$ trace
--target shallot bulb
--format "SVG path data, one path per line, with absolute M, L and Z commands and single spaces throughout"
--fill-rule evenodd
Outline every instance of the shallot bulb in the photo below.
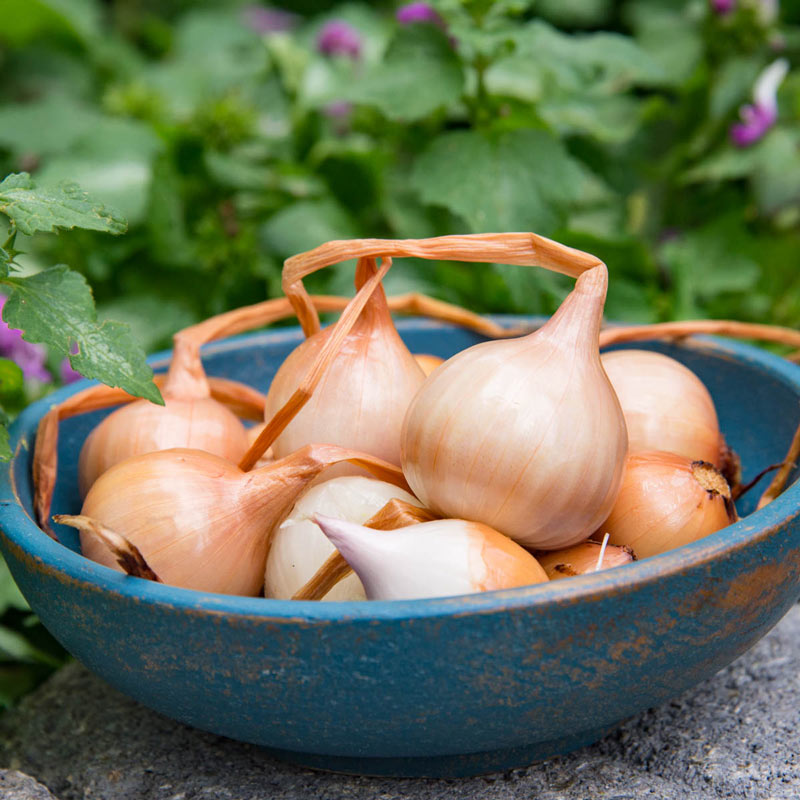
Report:
M 271 445 L 276 457 L 281 457 L 311 442 L 320 441 L 357 449 L 394 463 L 400 463 L 400 433 L 404 414 L 412 398 L 425 379 L 424 373 L 398 334 L 391 317 L 382 287 L 377 286 L 309 400 Z M 265 419 L 270 420 L 288 402 L 315 361 L 334 329 L 330 327 L 312 335 L 290 354 L 278 371 L 269 389 L 265 409 Z M 375 259 L 360 259 L 357 273 L 357 284 L 359 288 L 375 273 Z
M 586 574 L 619 566 L 632 562 L 636 557 L 630 547 L 607 545 L 604 551 L 601 541 L 588 540 L 579 544 L 556 551 L 542 552 L 536 554 L 537 559 L 546 572 L 551 581 Z
M 694 373 L 678 361 L 660 353 L 640 350 L 622 350 L 602 354 L 601 361 L 619 399 L 627 426 L 630 452 L 659 450 L 680 454 L 690 459 L 708 461 L 720 467 L 722 441 L 713 400 L 706 387 Z
M 450 596 L 530 585 L 548 581 L 547 575 L 532 555 L 508 538 L 483 524 L 453 519 L 438 520 L 389 531 L 377 531 L 352 523 L 317 514 L 316 521 L 361 579 L 368 600 L 398 600 Z
M 574 289 L 551 319 L 533 334 L 517 339 L 482 343 L 454 356 L 430 375 L 410 405 L 403 428 L 402 466 L 412 490 L 425 506 L 441 516 L 477 520 L 532 548 L 558 549 L 588 538 L 610 511 L 620 486 L 627 447 L 626 429 L 620 405 L 599 360 L 598 335 L 607 286 L 607 269 L 601 264 L 580 274 Z
M 414 357 L 426 376 L 430 375 L 435 369 L 443 363 L 445 359 L 434 355 L 426 354 L 415 354 Z
M 325 468 L 348 459 L 374 472 L 379 477 L 406 486 L 399 469 L 368 455 L 333 446 L 317 445 L 306 447 L 288 457 L 247 473 L 224 459 L 202 451 L 186 449 L 163 450 L 129 458 L 106 471 L 90 489 L 80 515 L 94 521 L 130 542 L 140 553 L 154 573 L 165 583 L 202 591 L 247 595 L 257 595 L 262 585 L 271 531 L 304 488 Z M 81 553 L 93 560 L 119 570 L 116 556 L 84 526 L 81 530 Z
M 267 560 L 264 585 L 265 595 L 272 598 L 289 599 L 310 580 L 331 554 L 335 553 L 335 548 L 313 520 L 315 514 L 322 514 L 360 524 L 364 523 L 394 498 L 419 506 L 416 498 L 392 484 L 360 476 L 347 476 L 330 479 L 311 487 L 301 495 L 287 516 L 275 531 Z M 364 600 L 365 596 L 361 582 L 354 573 L 340 581 L 322 600 Z
M 116 410 L 102 421 L 86 438 L 79 457 L 79 488 L 84 497 L 99 476 L 115 464 L 135 455 L 177 447 L 204 450 L 235 463 L 247 452 L 248 443 L 244 426 L 234 413 L 221 403 L 211 397 L 211 390 L 200 361 L 198 349 L 188 346 L 184 350 L 176 348 L 162 393 L 165 405 L 158 406 L 146 400 L 138 400 Z
M 677 454 L 653 451 L 630 454 L 628 459 L 621 490 L 609 516 L 598 529 L 599 534 L 609 533 L 611 544 L 630 547 L 640 559 L 649 557 L 697 540 L 733 523 L 738 519 L 729 486 L 722 475 L 709 462 L 693 461 Z

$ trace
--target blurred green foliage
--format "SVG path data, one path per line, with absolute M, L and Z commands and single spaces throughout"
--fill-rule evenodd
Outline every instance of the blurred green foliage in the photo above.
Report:
M 778 94 L 778 121 L 749 147 L 735 147 L 729 134 L 760 73 L 779 56 L 795 63 L 800 52 L 800 3 L 759 0 L 736 0 L 727 14 L 707 0 L 538 0 L 437 0 L 441 23 L 398 23 L 393 3 L 303 1 L 268 24 L 264 8 L 240 3 L 171 0 L 0 0 L 0 174 L 27 171 L 44 187 L 68 178 L 128 218 L 129 233 L 115 239 L 87 229 L 17 237 L 21 262 L 29 272 L 61 262 L 83 272 L 94 290 L 100 317 L 127 321 L 146 350 L 162 347 L 174 330 L 211 314 L 279 294 L 282 259 L 329 239 L 360 236 L 419 237 L 458 232 L 532 230 L 596 254 L 610 265 L 608 318 L 640 322 L 709 315 L 795 326 L 800 312 L 800 278 L 795 261 L 800 245 L 800 71 L 791 69 Z M 551 313 L 570 287 L 562 276 L 519 268 L 411 261 L 396 265 L 386 280 L 388 292 L 417 290 L 485 312 Z M 7 577 L 0 576 L 0 704 L 18 696 L 50 662 L 53 651 L 21 630 L 27 619 Z M 321 52 L 319 35 L 332 19 L 346 21 L 358 34 L 358 56 Z M 347 292 L 352 272 L 333 268 L 307 281 L 314 291 Z M 0 364 L 2 391 L 20 393 L 19 376 Z

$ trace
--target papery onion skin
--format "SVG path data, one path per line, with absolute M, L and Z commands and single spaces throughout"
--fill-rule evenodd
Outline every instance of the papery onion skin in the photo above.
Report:
M 425 379 L 425 375 L 395 329 L 383 292 L 379 287 L 366 306 L 310 399 L 272 445 L 275 456 L 279 458 L 311 442 L 326 442 L 367 452 L 394 464 L 400 464 L 400 435 L 404 414 L 412 398 Z M 267 396 L 265 417 L 268 421 L 293 394 L 333 330 L 329 327 L 311 336 L 290 354 L 275 375 Z M 331 476 L 353 468 L 342 467 L 327 474 Z
M 655 451 L 635 453 L 629 455 L 620 493 L 610 515 L 598 529 L 598 536 L 608 533 L 612 544 L 628 546 L 641 558 L 657 555 L 706 536 L 736 521 L 737 517 L 729 488 L 723 477 L 707 462 L 692 461 L 680 455 Z M 718 487 L 709 490 L 706 486 Z
M 445 361 L 445 359 L 434 355 L 426 354 L 415 354 L 414 357 L 426 376 L 430 375 L 433 371 Z
M 706 387 L 694 373 L 678 361 L 660 353 L 642 350 L 620 350 L 602 354 L 601 360 L 620 401 L 627 426 L 630 452 L 656 450 L 680 454 L 690 459 L 707 461 L 719 467 L 723 442 L 713 401 Z
M 598 564 L 602 546 L 602 542 L 591 540 L 560 550 L 535 553 L 537 559 L 546 572 L 550 580 L 562 579 L 604 570 L 630 563 L 637 559 L 630 547 L 607 545 L 598 570 Z
M 480 523 L 451 519 L 428 522 L 389 531 L 375 531 L 356 524 L 317 515 L 317 522 L 359 576 L 369 600 L 396 600 L 441 597 L 525 586 L 548 581 L 547 575 L 532 555 L 503 535 Z
M 409 408 L 403 431 L 403 470 L 413 491 L 427 508 L 442 516 L 480 521 L 530 548 L 558 549 L 588 538 L 610 511 L 619 489 L 627 446 L 626 430 L 618 400 L 599 362 L 598 336 L 607 276 L 604 266 L 580 275 L 574 290 L 551 319 L 535 333 L 519 339 L 482 343 L 452 357 L 428 378 Z
M 319 513 L 362 524 L 395 497 L 419 507 L 420 502 L 410 494 L 392 485 L 375 479 L 358 476 L 334 478 L 309 488 L 300 496 L 291 510 L 275 531 L 267 560 L 264 584 L 265 596 L 280 599 L 289 599 L 308 581 L 336 549 L 313 521 L 313 515 Z M 357 575 L 352 574 L 342 580 L 321 599 L 330 601 L 365 600 L 365 592 Z
M 243 474 L 234 463 L 204 452 L 186 449 L 169 449 L 129 458 L 106 471 L 91 488 L 83 504 L 82 514 L 99 521 L 125 537 L 138 547 L 152 569 L 165 583 L 191 589 L 242 595 L 256 595 L 261 587 L 266 553 L 266 531 L 253 535 L 255 527 L 269 525 L 271 510 L 260 501 L 261 489 L 257 481 L 243 479 Z M 81 551 L 86 557 L 120 571 L 115 558 L 98 540 L 81 532 Z
M 157 406 L 145 400 L 139 400 L 118 409 L 103 420 L 88 436 L 81 450 L 79 461 L 79 489 L 84 497 L 97 478 L 114 465 L 130 457 L 154 451 L 180 447 L 203 450 L 236 463 L 247 450 L 247 436 L 244 426 L 232 412 L 211 397 L 186 399 L 165 396 L 165 406 Z

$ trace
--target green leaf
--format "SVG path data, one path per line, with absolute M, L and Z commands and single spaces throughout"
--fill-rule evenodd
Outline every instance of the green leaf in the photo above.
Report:
M 344 99 L 376 106 L 389 118 L 394 120 L 411 121 L 423 118 L 438 108 L 447 106 L 459 99 L 463 86 L 463 74 L 459 58 L 447 38 L 442 32 L 430 25 L 414 25 L 401 29 L 391 44 L 382 63 L 368 71 L 363 79 L 346 88 L 343 94 Z
M 129 325 L 133 335 L 148 353 L 168 344 L 171 336 L 178 330 L 195 323 L 199 319 L 176 297 L 163 297 L 150 294 L 127 294 L 124 296 L 98 306 L 98 315 L 101 320 L 113 319 Z
M 0 108 L 0 144 L 18 155 L 34 154 L 38 158 L 67 151 L 83 136 L 87 134 L 102 119 L 102 115 L 71 98 L 61 94 L 53 94 L 26 104 L 9 104 Z
M 133 225 L 142 219 L 146 210 L 155 157 L 163 147 L 161 140 L 147 125 L 138 121 L 100 116 L 92 129 L 82 136 L 69 151 L 48 160 L 37 174 L 38 186 L 56 186 L 64 180 L 77 181 L 80 186 L 116 209 Z
M 21 634 L 10 628 L 0 625 L 0 661 L 21 661 L 31 663 L 39 663 L 55 667 L 61 666 L 62 660 L 37 647 Z
M 28 173 L 10 174 L 0 185 L 0 211 L 8 216 L 22 233 L 31 234 L 40 231 L 50 232 L 60 228 L 84 228 L 117 234 L 125 232 L 127 224 L 117 212 L 91 200 L 88 195 L 76 183 L 64 183 L 52 188 L 36 187 Z
M 271 217 L 262 229 L 262 236 L 268 247 L 282 257 L 287 257 L 310 249 L 330 240 L 352 238 L 359 236 L 356 225 L 339 204 L 332 200 L 302 201 L 286 207 Z
M 127 325 L 108 321 L 98 324 L 91 291 L 83 276 L 61 265 L 24 278 L 10 277 L 1 280 L 9 290 L 2 317 L 11 327 L 22 330 L 26 341 L 43 343 L 63 356 L 69 354 L 72 345 L 77 343 L 78 353 L 70 356 L 71 366 L 88 378 L 94 378 L 112 386 L 118 386 L 130 393 L 163 404 L 159 391 L 152 382 L 152 371 L 146 363 L 143 351 L 132 339 Z
M 758 58 L 738 56 L 728 60 L 721 66 L 710 87 L 709 112 L 712 119 L 719 119 L 725 116 L 740 104 L 747 101 L 751 93 L 753 85 L 763 64 Z
M 6 462 L 11 459 L 12 455 L 9 432 L 7 427 L 8 423 L 4 415 L 3 414 L 4 419 L 0 420 L 0 462 Z
M 662 245 L 659 255 L 671 275 L 675 294 L 675 309 L 678 317 L 688 318 L 705 315 L 705 304 L 720 294 L 752 292 L 760 276 L 759 265 L 746 254 L 752 243 L 742 226 L 738 216 L 730 215 L 719 219 L 704 227 L 684 234 Z
M 514 38 L 516 46 L 514 53 L 506 60 L 513 65 L 513 69 L 538 83 L 542 82 L 547 92 L 554 88 L 585 93 L 590 86 L 593 93 L 616 94 L 631 86 L 659 85 L 668 81 L 663 70 L 646 49 L 641 47 L 631 38 L 618 33 L 564 34 L 541 20 L 537 20 L 517 29 Z M 498 62 L 498 68 L 503 69 L 504 58 Z
M 637 44 L 643 50 L 660 66 L 667 85 L 679 86 L 689 78 L 703 57 L 703 43 L 697 23 L 689 11 L 690 6 L 682 3 L 675 4 L 673 8 L 653 2 L 628 4 L 625 10 L 635 31 Z
M 563 135 L 586 134 L 599 141 L 614 144 L 620 144 L 630 139 L 637 131 L 640 119 L 640 103 L 632 97 L 621 95 L 592 97 L 594 96 L 573 96 L 542 102 L 538 110 L 544 120 Z
M 418 159 L 412 172 L 411 183 L 425 203 L 444 207 L 464 218 L 473 231 L 532 231 L 545 234 L 552 232 L 564 219 L 569 205 L 577 199 L 582 179 L 582 171 L 557 140 L 543 130 L 518 130 L 487 136 L 473 131 L 445 133 L 436 138 L 426 152 Z
M 6 40 L 16 45 L 23 45 L 38 36 L 53 33 L 67 33 L 85 42 L 99 35 L 99 6 L 94 0 L 0 0 L 0 40 Z
M 16 394 L 23 389 L 24 383 L 24 379 L 22 371 L 18 365 L 9 359 L 4 358 L 0 358 L 0 398 Z
M 11 608 L 23 611 L 28 610 L 29 606 L 17 586 L 4 559 L 0 555 L 0 617 L 4 614 L 7 609 Z

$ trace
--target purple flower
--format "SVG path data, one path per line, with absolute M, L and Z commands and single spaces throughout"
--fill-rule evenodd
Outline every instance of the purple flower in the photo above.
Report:
M 255 31 L 260 34 L 278 33 L 291 31 L 296 27 L 298 20 L 297 15 L 281 9 L 258 5 L 250 5 L 243 10 L 243 16 L 246 23 Z
M 396 18 L 399 23 L 405 25 L 423 22 L 432 23 L 444 28 L 444 22 L 438 12 L 426 2 L 413 2 L 405 5 L 398 9 L 396 13 Z
M 15 362 L 21 369 L 25 379 L 33 379 L 45 382 L 50 382 L 52 378 L 49 372 L 44 366 L 46 358 L 46 349 L 41 345 L 24 341 L 20 330 L 10 328 L 5 321 L 0 320 L 0 356 L 5 357 Z M 5 295 L 0 294 L 0 310 L 4 305 L 7 299 Z
M 317 46 L 319 51 L 327 56 L 344 55 L 357 60 L 361 55 L 362 38 L 358 31 L 348 23 L 343 20 L 330 20 L 321 29 L 317 39 Z
M 753 93 L 754 103 L 743 105 L 739 110 L 741 121 L 733 124 L 730 129 L 730 137 L 734 145 L 741 148 L 750 146 L 761 139 L 774 124 L 777 119 L 777 90 L 788 72 L 789 66 L 787 59 L 779 59 L 762 71 L 755 83 Z
M 710 0 L 710 4 L 713 11 L 718 15 L 725 16 L 731 13 L 734 9 L 736 4 L 736 0 Z

